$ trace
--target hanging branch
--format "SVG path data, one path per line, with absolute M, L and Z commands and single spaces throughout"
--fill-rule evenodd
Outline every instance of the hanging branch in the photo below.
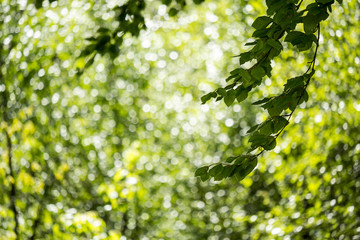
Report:
M 205 95 L 201 99 L 203 104 L 213 98 L 217 101 L 223 100 L 227 106 L 232 105 L 236 100 L 240 103 L 246 99 L 251 91 L 262 84 L 265 76 L 271 77 L 272 66 L 271 61 L 281 53 L 283 49 L 282 42 L 287 42 L 294 46 L 298 51 L 305 51 L 311 49 L 314 42 L 316 46 L 313 57 L 306 72 L 299 76 L 287 80 L 283 92 L 279 95 L 265 98 L 252 104 L 259 105 L 271 115 L 265 121 L 250 128 L 247 133 L 251 134 L 249 141 L 252 145 L 246 154 L 227 158 L 225 162 L 217 163 L 202 167 L 195 172 L 195 176 L 199 176 L 204 181 L 212 177 L 217 181 L 229 177 L 236 176 L 238 180 L 242 180 L 256 167 L 259 156 L 265 151 L 269 151 L 275 148 L 277 139 L 288 124 L 297 107 L 308 100 L 309 96 L 306 90 L 315 71 L 315 62 L 319 47 L 320 31 L 320 23 L 328 18 L 335 0 L 318 0 L 309 4 L 302 10 L 300 8 L 304 1 L 267 0 L 267 16 L 260 16 L 252 24 L 255 30 L 252 36 L 257 40 L 244 44 L 253 48 L 237 56 L 241 65 L 247 62 L 255 62 L 249 69 L 239 67 L 230 72 L 230 76 L 225 81 L 232 82 L 223 88 L 219 88 Z M 303 32 L 298 30 L 297 24 L 302 24 Z M 256 150 L 258 154 L 250 154 Z M 336 1 L 341 4 L 341 0 Z
M 309 66 L 307 70 L 304 74 L 305 75 L 311 70 L 314 74 L 315 70 L 315 66 L 316 58 L 318 50 L 319 45 L 320 33 L 320 24 L 318 24 L 318 34 L 317 39 L 316 46 L 313 58 L 311 62 L 309 62 Z M 306 93 L 307 88 L 309 84 L 313 74 L 311 74 L 307 80 L 305 85 L 303 88 L 302 94 L 298 97 L 298 101 L 294 110 L 292 110 L 290 114 L 284 115 L 282 116 L 288 116 L 287 120 L 289 123 L 291 119 L 293 114 L 299 105 L 300 101 L 304 96 Z M 275 136 L 273 141 L 277 141 L 276 140 L 278 137 L 288 125 L 289 124 L 287 124 L 282 127 L 282 128 Z M 264 149 L 262 150 L 257 155 L 256 153 L 256 157 L 260 156 L 265 150 Z

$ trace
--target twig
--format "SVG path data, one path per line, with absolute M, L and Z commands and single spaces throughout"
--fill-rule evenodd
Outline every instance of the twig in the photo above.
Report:
M 14 230 L 15 235 L 16 233 L 16 239 L 19 239 L 18 228 L 19 225 L 16 207 L 16 181 L 13 168 L 12 157 L 12 144 L 11 139 L 7 131 L 8 130 L 5 130 L 5 134 L 7 139 L 8 157 L 9 168 L 10 170 L 11 183 L 10 200 L 10 207 L 13 212 L 14 216 L 15 225 Z

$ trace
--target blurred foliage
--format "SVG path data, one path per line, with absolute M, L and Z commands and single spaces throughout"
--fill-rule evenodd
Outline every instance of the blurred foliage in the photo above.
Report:
M 19 1 L 5 0 L 0 3 L 0 92 L 1 96 L 0 171 L 0 239 L 271 239 L 359 239 L 360 229 L 360 168 L 360 109 L 359 90 L 360 66 L 359 29 L 360 2 L 350 0 L 335 4 L 328 20 L 322 24 L 316 71 L 308 88 L 309 100 L 300 106 L 275 149 L 260 156 L 254 172 L 240 182 L 236 179 L 202 182 L 193 175 L 197 167 L 216 163 L 231 156 L 240 154 L 250 148 L 245 136 L 250 127 L 265 120 L 267 115 L 250 103 L 280 92 L 286 80 L 303 73 L 312 54 L 293 52 L 290 45 L 284 44 L 284 50 L 272 63 L 272 79 L 267 78 L 240 106 L 237 102 L 229 108 L 222 102 L 201 105 L 200 96 L 224 84 L 228 73 L 238 65 L 238 59 L 231 57 L 249 49 L 244 43 L 252 36 L 252 22 L 266 11 L 262 1 L 206 1 L 199 5 L 189 5 L 170 19 L 170 8 L 180 9 L 182 1 L 147 1 L 142 13 L 146 29 L 139 29 L 138 38 L 126 33 L 121 43 L 110 42 L 116 50 L 81 55 L 91 39 L 101 36 L 99 29 L 107 28 L 111 34 L 120 25 L 116 9 L 133 1 L 42 1 L 40 8 L 37 1 Z

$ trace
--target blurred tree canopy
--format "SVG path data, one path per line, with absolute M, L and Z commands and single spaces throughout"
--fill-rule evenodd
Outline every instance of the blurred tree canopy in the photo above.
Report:
M 0 4 L 0 91 L 1 121 L 0 144 L 0 239 L 235 239 L 360 239 L 360 172 L 360 107 L 359 92 L 360 66 L 359 29 L 360 2 L 356 0 L 280 1 L 187 1 L 124 0 L 91 1 L 80 0 L 24 1 L 3 0 Z M 238 177 L 217 181 L 234 173 L 223 169 L 232 164 L 246 167 Z M 255 149 L 256 162 L 242 154 Z M 281 137 L 276 146 L 262 139 L 276 139 L 280 131 Z M 204 182 L 193 176 L 196 168 L 199 176 L 210 181 Z M 222 100 L 201 105 L 204 101 L 215 98 Z M 266 111 L 251 104 L 262 99 L 260 103 Z M 249 141 L 245 134 L 253 131 Z

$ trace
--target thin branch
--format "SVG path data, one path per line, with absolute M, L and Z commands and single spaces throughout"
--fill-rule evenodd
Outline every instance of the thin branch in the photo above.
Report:
M 5 132 L 5 133 L 7 140 L 8 156 L 8 160 L 10 172 L 11 181 L 10 202 L 10 207 L 13 212 L 14 216 L 15 225 L 14 230 L 15 235 L 16 233 L 16 239 L 19 239 L 18 226 L 19 228 L 18 216 L 16 208 L 16 180 L 13 168 L 12 157 L 12 144 L 11 139 L 9 134 L 6 129 Z

